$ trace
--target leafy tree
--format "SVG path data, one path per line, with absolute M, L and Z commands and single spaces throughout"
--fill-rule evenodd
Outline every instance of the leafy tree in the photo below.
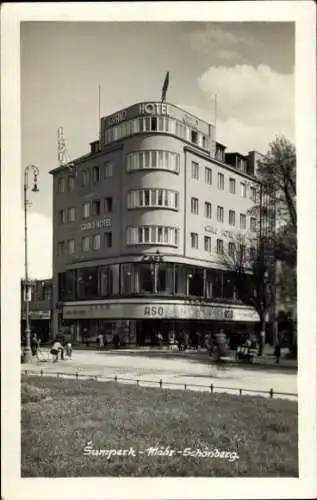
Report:
M 277 215 L 281 222 L 287 222 L 296 235 L 297 223 L 296 198 L 296 152 L 295 147 L 288 139 L 283 136 L 278 136 L 270 145 L 269 150 L 262 160 L 258 162 L 257 172 L 257 176 L 263 184 L 271 187 L 275 190 L 276 196 L 276 201 Z
M 260 318 L 259 331 L 265 331 L 265 323 L 266 315 L 273 303 L 275 278 L 274 271 L 274 266 L 272 266 L 272 259 L 271 242 L 263 238 L 249 238 L 241 234 L 237 234 L 236 236 L 231 238 L 228 247 L 228 252 L 223 253 L 222 258 L 222 263 L 231 273 L 231 281 L 237 293 L 238 298 L 246 305 L 252 305 L 258 313 Z

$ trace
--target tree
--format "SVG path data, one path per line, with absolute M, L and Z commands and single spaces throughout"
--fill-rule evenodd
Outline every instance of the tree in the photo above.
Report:
M 278 136 L 270 145 L 269 150 L 262 160 L 258 162 L 256 175 L 263 184 L 272 187 L 276 194 L 276 205 L 278 218 L 290 225 L 296 235 L 297 223 L 296 198 L 296 152 L 295 147 L 288 139 L 283 136 Z
M 241 234 L 236 234 L 236 236 L 232 236 L 229 242 L 228 248 L 228 252 L 224 252 L 222 256 L 222 263 L 231 274 L 231 280 L 239 298 L 244 304 L 253 306 L 259 314 L 260 322 L 260 332 L 265 330 L 266 315 L 273 303 L 275 278 L 274 271 L 272 264 L 272 245 L 271 241 L 261 237 L 254 238 L 250 238 Z

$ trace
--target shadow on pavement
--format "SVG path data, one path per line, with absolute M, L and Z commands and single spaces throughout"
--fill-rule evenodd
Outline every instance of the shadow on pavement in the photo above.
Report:
M 116 349 L 118 350 L 104 350 L 96 351 L 99 355 L 116 356 L 141 357 L 144 358 L 186 360 L 193 363 L 202 363 L 211 366 L 217 367 L 218 370 L 224 371 L 233 368 L 231 367 L 240 368 L 246 370 L 254 371 L 258 370 L 276 372 L 283 372 L 288 371 L 297 372 L 297 365 L 293 363 L 289 365 L 289 361 L 280 360 L 280 364 L 276 364 L 274 358 L 262 358 L 258 359 L 252 363 L 244 363 L 238 362 L 233 359 L 224 359 L 217 361 L 204 352 L 189 352 L 157 351 L 133 351 Z

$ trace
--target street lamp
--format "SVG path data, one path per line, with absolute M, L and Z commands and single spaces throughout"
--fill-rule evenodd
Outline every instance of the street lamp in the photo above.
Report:
M 25 244 L 25 278 L 24 282 L 25 290 L 25 313 L 26 317 L 25 338 L 25 346 L 23 356 L 23 361 L 26 363 L 32 361 L 31 342 L 30 336 L 31 336 L 29 316 L 29 290 L 30 286 L 28 272 L 28 244 L 27 235 L 28 237 L 27 229 L 27 212 L 28 208 L 31 204 L 27 197 L 27 192 L 29 188 L 28 177 L 31 170 L 33 174 L 33 183 L 32 192 L 38 192 L 38 182 L 39 170 L 37 166 L 31 165 L 27 165 L 24 170 L 24 222 Z

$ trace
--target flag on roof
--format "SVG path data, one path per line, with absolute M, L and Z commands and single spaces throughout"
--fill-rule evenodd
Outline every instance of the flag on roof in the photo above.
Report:
M 166 96 L 169 83 L 169 71 L 167 71 L 163 85 L 162 90 L 162 102 L 166 100 Z

